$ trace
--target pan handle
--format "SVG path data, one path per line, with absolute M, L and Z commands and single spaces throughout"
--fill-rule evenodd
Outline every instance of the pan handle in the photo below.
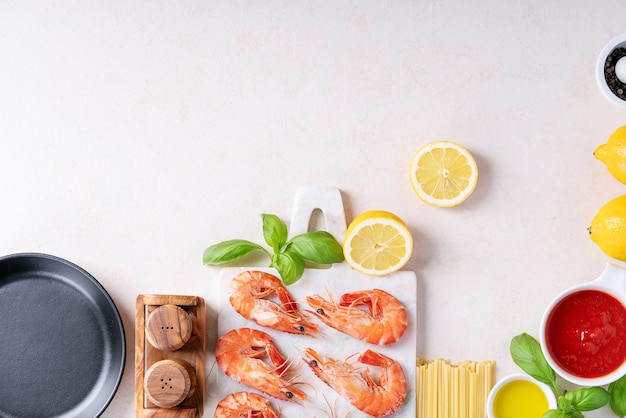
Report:
M 309 232 L 309 225 L 313 214 L 316 209 L 322 212 L 325 222 L 327 231 L 333 235 L 338 242 L 342 243 L 346 232 L 346 221 L 342 197 L 339 189 L 333 187 L 311 186 L 298 188 L 295 197 L 290 225 L 289 236 L 292 237 L 302 233 Z

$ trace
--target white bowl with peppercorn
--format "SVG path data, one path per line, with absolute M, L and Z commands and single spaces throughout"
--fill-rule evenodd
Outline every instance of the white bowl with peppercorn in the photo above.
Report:
M 607 43 L 601 52 L 598 58 L 596 68 L 596 79 L 600 89 L 606 98 L 615 105 L 626 108 L 626 34 L 617 36 Z

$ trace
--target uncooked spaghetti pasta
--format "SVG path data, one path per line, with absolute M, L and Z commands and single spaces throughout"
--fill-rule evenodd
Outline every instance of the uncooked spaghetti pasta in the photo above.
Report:
M 486 403 L 489 393 L 495 382 L 495 362 L 490 360 L 478 362 L 466 361 L 453 365 L 450 361 L 439 358 L 429 361 L 417 358 L 416 387 L 416 418 L 487 418 Z

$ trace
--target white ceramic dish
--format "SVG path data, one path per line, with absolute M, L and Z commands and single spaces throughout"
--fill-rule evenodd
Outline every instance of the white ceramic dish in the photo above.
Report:
M 604 69 L 607 58 L 617 47 L 626 47 L 626 34 L 622 34 L 617 36 L 608 42 L 599 54 L 596 65 L 596 80 L 599 87 L 604 96 L 612 103 L 622 108 L 626 108 L 626 102 L 614 94 L 607 83 L 605 76 Z
M 488 418 L 502 418 L 495 415 L 494 410 L 494 406 L 497 395 L 504 386 L 512 382 L 520 380 L 531 382 L 538 386 L 542 391 L 548 401 L 548 409 L 557 409 L 557 400 L 554 393 L 549 386 L 537 381 L 531 377 L 525 374 L 513 374 L 508 376 L 507 376 L 496 383 L 489 394 L 487 402 L 487 410 Z
M 540 328 L 540 342 L 543 353 L 551 367 L 563 378 L 570 382 L 580 386 L 600 386 L 608 384 L 618 379 L 622 376 L 626 374 L 626 360 L 622 365 L 612 372 L 603 376 L 592 378 L 586 378 L 575 375 L 566 370 L 564 370 L 552 356 L 548 347 L 548 343 L 546 333 L 547 324 L 551 313 L 558 303 L 568 296 L 583 290 L 597 290 L 602 291 L 614 297 L 623 303 L 626 301 L 626 266 L 620 265 L 615 260 L 607 263 L 605 269 L 598 278 L 592 281 L 572 287 L 564 291 L 555 298 L 548 306 L 543 315 Z

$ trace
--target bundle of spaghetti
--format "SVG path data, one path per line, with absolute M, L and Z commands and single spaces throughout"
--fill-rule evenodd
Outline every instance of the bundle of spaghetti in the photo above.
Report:
M 463 361 L 454 366 L 449 360 L 439 358 L 429 361 L 417 358 L 416 387 L 416 418 L 487 418 L 486 404 L 489 393 L 495 383 L 495 362 L 491 360 L 477 362 L 471 361 Z

